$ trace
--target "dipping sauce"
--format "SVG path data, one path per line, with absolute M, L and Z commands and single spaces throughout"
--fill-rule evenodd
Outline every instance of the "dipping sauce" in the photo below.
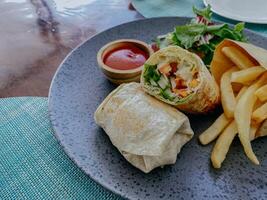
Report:
M 133 44 L 125 44 L 125 45 L 112 50 L 106 54 L 103 60 L 105 65 L 106 65 L 114 69 L 123 70 L 128 70 L 137 68 L 143 65 L 147 59 L 148 59 L 149 55 L 146 51 Z

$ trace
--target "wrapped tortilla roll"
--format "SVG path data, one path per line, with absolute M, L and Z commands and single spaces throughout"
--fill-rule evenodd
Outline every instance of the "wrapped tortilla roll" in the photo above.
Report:
M 222 74 L 232 67 L 236 66 L 236 64 L 226 56 L 223 52 L 223 48 L 227 47 L 232 47 L 241 53 L 242 53 L 242 55 L 238 54 L 235 56 L 239 56 L 239 60 L 241 60 L 248 63 L 249 67 L 256 66 L 261 66 L 267 69 L 267 50 L 264 49 L 249 43 L 240 42 L 232 40 L 226 39 L 225 39 L 216 47 L 213 58 L 211 64 L 211 72 L 218 84 L 219 83 L 222 75 Z M 237 67 L 241 67 L 243 66 L 239 66 Z
M 166 103 L 174 106 L 183 111 L 190 113 L 205 113 L 213 110 L 219 101 L 219 90 L 218 86 L 201 59 L 197 55 L 177 46 L 170 46 L 160 50 L 155 53 L 146 61 L 141 77 L 141 84 L 145 91 Z
M 125 158 L 128 161 L 133 165 L 146 173 L 157 167 L 175 163 L 177 155 L 180 151 L 181 147 L 193 137 L 193 133 L 188 119 L 185 115 L 174 108 L 146 94 L 138 83 L 130 83 L 121 85 L 111 93 L 105 99 L 98 108 L 95 113 L 95 120 L 97 124 L 103 128 L 113 144 Z

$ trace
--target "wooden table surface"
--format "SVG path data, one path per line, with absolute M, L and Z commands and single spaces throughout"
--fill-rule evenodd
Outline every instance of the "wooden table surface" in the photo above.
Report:
M 126 22 L 142 18 L 134 9 L 131 5 L 129 0 L 1 0 L 0 5 L 0 97 L 25 96 L 47 96 L 50 84 L 53 76 L 58 66 L 67 54 L 80 43 L 95 34 L 113 26 Z

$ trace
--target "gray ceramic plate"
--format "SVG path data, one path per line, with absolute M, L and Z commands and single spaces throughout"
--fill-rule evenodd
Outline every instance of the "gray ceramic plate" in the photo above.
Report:
M 122 38 L 132 38 L 149 42 L 158 35 L 171 31 L 175 25 L 184 24 L 190 20 L 187 18 L 169 17 L 140 20 L 118 26 L 98 34 L 84 43 L 72 52 L 64 61 L 54 77 L 49 96 L 49 110 L 52 124 L 59 142 L 69 156 L 84 172 L 101 185 L 117 194 L 130 199 L 256 199 L 267 199 L 267 138 L 262 138 L 252 143 L 255 152 L 261 162 L 260 166 L 253 165 L 246 157 L 238 140 L 234 142 L 227 157 L 220 170 L 213 169 L 210 164 L 210 153 L 213 145 L 203 146 L 199 145 L 197 138 L 198 134 L 207 128 L 214 120 L 218 113 L 208 116 L 190 117 L 191 124 L 196 134 L 193 140 L 186 144 L 178 156 L 176 164 L 155 170 L 148 174 L 144 174 L 127 163 L 112 144 L 102 129 L 94 123 L 93 114 L 97 107 L 102 101 L 115 87 L 104 76 L 97 66 L 96 59 L 97 52 L 105 43 Z M 267 39 L 254 33 L 246 31 L 252 43 L 267 48 Z

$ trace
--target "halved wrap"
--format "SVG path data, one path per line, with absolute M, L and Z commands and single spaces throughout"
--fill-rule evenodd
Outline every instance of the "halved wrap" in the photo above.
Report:
M 97 109 L 95 113 L 95 120 L 97 124 L 103 128 L 113 144 L 130 163 L 144 172 L 148 173 L 153 169 L 157 167 L 175 163 L 177 155 L 180 151 L 181 147 L 192 138 L 193 134 L 188 118 L 185 115 L 174 108 L 150 96 L 143 91 L 139 83 L 130 83 L 121 85 L 106 97 L 106 98 Z
M 240 42 L 232 40 L 226 39 L 225 39 L 216 47 L 213 58 L 211 64 L 211 72 L 218 84 L 220 81 L 220 79 L 223 73 L 227 71 L 229 69 L 235 66 L 235 65 L 221 50 L 225 47 L 234 47 L 236 48 L 246 55 L 250 59 L 254 66 L 261 66 L 267 69 L 267 50 L 249 43 Z
M 217 84 L 202 61 L 197 55 L 177 46 L 169 46 L 158 51 L 151 56 L 145 63 L 141 76 L 141 84 L 145 91 L 166 103 L 174 106 L 183 111 L 190 113 L 205 113 L 213 109 L 219 103 L 219 89 Z

